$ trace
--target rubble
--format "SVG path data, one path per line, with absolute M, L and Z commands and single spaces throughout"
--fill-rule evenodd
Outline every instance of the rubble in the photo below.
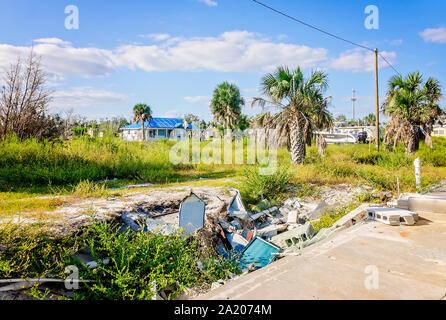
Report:
M 367 217 L 367 208 L 371 207 L 371 205 L 367 203 L 363 203 L 365 204 L 362 204 L 358 207 L 341 218 L 333 224 L 332 229 L 342 227 L 349 227 L 356 224 L 359 221 L 365 220 Z
M 283 248 L 292 247 L 290 246 L 298 245 L 312 238 L 315 232 L 313 227 L 311 223 L 308 222 L 303 225 L 301 225 L 291 230 L 282 233 L 276 236 L 272 237 L 271 241 L 277 245 Z
M 287 223 L 290 224 L 296 224 L 298 221 L 299 212 L 297 210 L 293 210 L 288 212 Z
M 221 188 L 202 188 L 198 187 L 193 190 L 182 188 L 163 188 L 130 193 L 123 197 L 86 201 L 82 204 L 70 204 L 64 211 L 65 216 L 71 223 L 68 228 L 72 231 L 81 226 L 91 223 L 93 217 L 82 212 L 86 206 L 95 206 L 94 218 L 117 219 L 123 223 L 122 231 L 129 230 L 151 232 L 161 232 L 166 235 L 172 234 L 181 228 L 185 230 L 185 235 L 198 241 L 200 248 L 207 248 L 210 254 L 218 253 L 227 258 L 238 258 L 241 271 L 249 272 L 265 266 L 275 259 L 289 255 L 298 255 L 301 248 L 311 245 L 328 237 L 339 227 L 349 226 L 363 219 L 367 214 L 364 205 L 339 220 L 332 228 L 325 228 L 316 233 L 310 221 L 320 217 L 328 209 L 345 202 L 342 197 L 346 196 L 348 204 L 357 195 L 364 191 L 364 188 L 339 185 L 337 189 L 321 187 L 322 199 L 302 199 L 295 197 L 288 199 L 282 205 L 271 206 L 267 200 L 257 207 L 260 212 L 251 213 L 246 209 L 238 190 Z M 108 263 L 105 259 L 101 261 L 94 261 L 91 257 L 78 255 L 77 259 L 94 268 L 99 263 Z M 166 294 L 161 291 L 153 298 L 164 299 Z M 220 286 L 223 282 L 217 281 L 212 287 Z
M 129 229 L 136 231 L 140 230 L 143 227 L 144 223 L 145 215 L 139 213 L 133 212 L 130 213 L 125 211 L 122 214 L 121 218 L 123 221 L 125 225 L 123 229 L 121 230 L 125 231 Z
M 322 228 L 310 239 L 302 243 L 302 247 L 306 247 L 323 240 L 323 239 L 327 238 L 332 235 L 335 231 L 333 228 Z
M 333 207 L 331 206 L 329 206 L 325 200 L 324 200 L 320 202 L 314 210 L 307 214 L 306 218 L 310 220 L 313 220 L 319 218 L 323 213 L 327 211 L 329 207 Z
M 288 225 L 286 224 L 271 224 L 261 229 L 257 229 L 257 235 L 258 235 L 265 239 L 270 239 L 275 236 L 276 236 L 278 232 L 287 230 Z
M 234 252 L 239 252 L 241 253 L 248 244 L 250 242 L 241 235 L 234 233 L 236 234 L 229 234 L 227 237 L 232 247 L 232 250 L 236 251 Z
M 144 231 L 149 232 L 160 232 L 165 235 L 169 235 L 179 230 L 179 228 L 178 224 L 172 223 L 167 223 L 161 220 L 157 219 L 147 218 L 146 221 L 146 225 Z
M 298 198 L 289 198 L 291 199 L 287 199 L 284 203 L 284 207 L 292 208 L 297 209 L 301 208 L 302 206 L 300 202 L 301 200 Z
M 407 210 L 396 208 L 372 207 L 367 208 L 368 218 L 374 220 L 387 224 L 394 226 L 397 226 L 401 224 L 406 225 L 415 225 L 415 219 L 418 219 L 418 216 L 413 212 Z M 413 216 L 416 215 L 416 218 Z
M 236 194 L 231 201 L 228 207 L 228 216 L 232 217 L 236 217 L 241 219 L 244 220 L 248 218 L 248 212 L 245 207 L 241 198 L 240 193 L 237 189 Z

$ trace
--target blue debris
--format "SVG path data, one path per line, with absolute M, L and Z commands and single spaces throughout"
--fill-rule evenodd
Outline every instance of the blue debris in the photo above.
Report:
M 256 236 L 244 249 L 240 258 L 239 267 L 242 271 L 249 269 L 251 264 L 258 268 L 262 268 L 272 262 L 276 256 L 272 253 L 279 253 L 283 250 L 281 248 L 261 238 Z

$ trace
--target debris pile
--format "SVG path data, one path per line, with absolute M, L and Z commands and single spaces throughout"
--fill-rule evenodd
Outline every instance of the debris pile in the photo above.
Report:
M 282 207 L 274 206 L 258 212 L 249 212 L 244 205 L 239 191 L 235 189 L 228 190 L 229 195 L 222 197 L 197 188 L 198 189 L 174 193 L 167 197 L 159 198 L 155 201 L 143 203 L 131 212 L 126 211 L 122 213 L 123 230 L 132 230 L 137 231 L 142 229 L 147 232 L 161 232 L 168 235 L 180 229 L 184 231 L 185 236 L 198 240 L 201 248 L 207 248 L 202 252 L 207 254 L 217 253 L 226 258 L 237 258 L 240 271 L 247 272 L 266 266 L 276 258 L 299 250 L 332 234 L 327 230 L 322 230 L 316 234 L 309 220 L 319 216 L 332 206 L 325 201 L 318 204 L 303 201 L 298 198 L 287 199 Z

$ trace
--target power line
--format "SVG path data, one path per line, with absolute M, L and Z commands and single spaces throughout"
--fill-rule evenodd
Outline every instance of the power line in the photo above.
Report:
M 380 52 L 379 55 L 397 74 L 401 76 L 400 72 L 397 71 L 395 67 L 393 67 L 393 65 L 389 62 L 388 61 Z
M 287 14 L 283 12 L 269 6 L 263 3 L 256 0 L 251 0 L 254 2 L 268 9 L 288 18 L 294 21 L 325 34 L 337 39 L 369 51 L 374 52 L 374 49 L 354 42 L 336 35 L 319 28 Z M 394 71 L 400 75 L 401 75 L 384 56 L 379 53 L 379 55 Z

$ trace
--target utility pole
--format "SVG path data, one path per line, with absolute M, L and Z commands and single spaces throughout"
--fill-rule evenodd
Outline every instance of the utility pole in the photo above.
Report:
M 355 96 L 355 89 L 352 89 L 352 99 L 351 97 L 352 105 L 352 119 L 354 123 L 355 120 L 355 101 L 357 101 L 357 98 Z
M 376 108 L 376 146 L 378 152 L 379 150 L 380 145 L 379 134 L 379 100 L 378 81 L 378 50 L 376 47 L 374 51 L 375 55 L 375 80 Z

